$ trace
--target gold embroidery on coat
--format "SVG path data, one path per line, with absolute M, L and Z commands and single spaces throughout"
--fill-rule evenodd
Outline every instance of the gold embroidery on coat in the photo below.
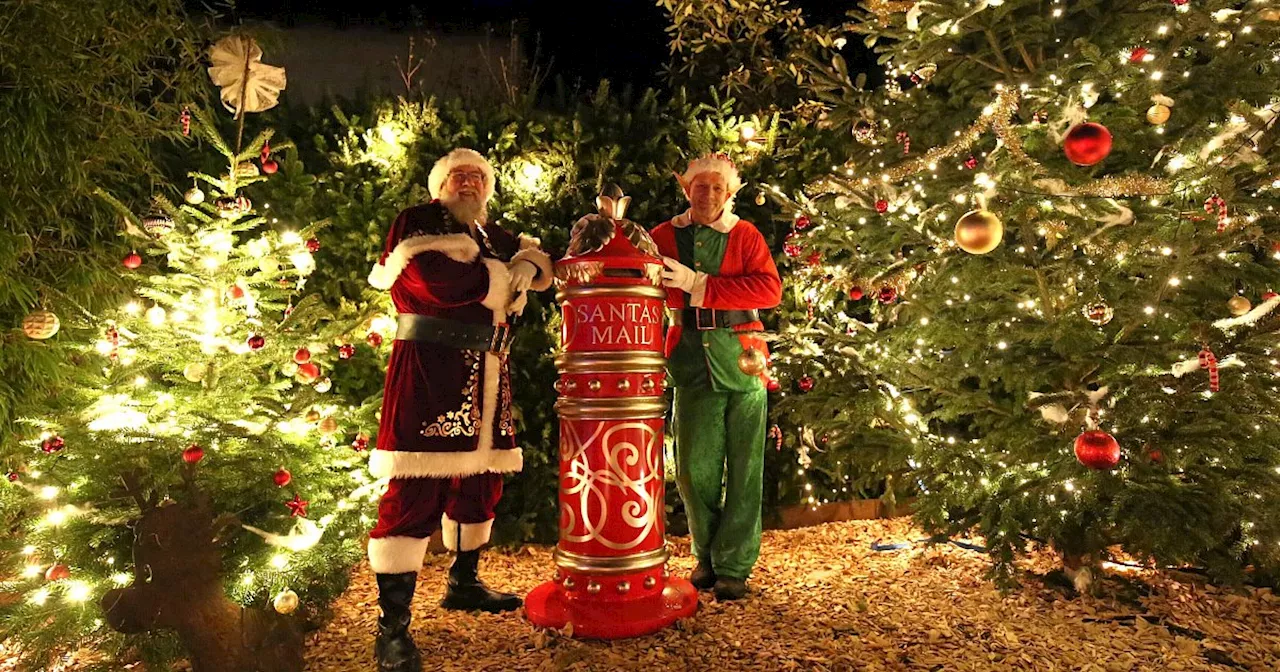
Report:
M 512 412 L 513 397 L 511 387 L 510 376 L 509 357 L 502 356 L 502 369 L 500 381 L 501 392 L 500 399 L 500 418 L 499 431 L 501 436 L 515 436 L 514 423 Z
M 481 422 L 480 396 L 482 393 L 480 379 L 481 353 L 464 349 L 461 353 L 465 362 L 470 365 L 470 374 L 464 389 L 460 409 L 440 415 L 434 423 L 429 424 L 425 423 L 421 435 L 428 437 L 474 437 Z

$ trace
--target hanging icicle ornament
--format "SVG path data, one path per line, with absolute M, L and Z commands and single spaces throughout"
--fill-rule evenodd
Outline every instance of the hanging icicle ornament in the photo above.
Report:
M 1204 209 L 1207 214 L 1216 215 L 1217 219 L 1217 232 L 1222 233 L 1226 228 L 1229 221 L 1228 212 L 1228 207 L 1225 200 L 1215 193 L 1207 199 L 1204 204 Z
M 1219 369 L 1217 359 L 1211 350 L 1206 346 L 1199 352 L 1198 357 L 1201 368 L 1207 369 L 1209 379 L 1209 390 L 1212 392 L 1218 392 L 1220 388 Z

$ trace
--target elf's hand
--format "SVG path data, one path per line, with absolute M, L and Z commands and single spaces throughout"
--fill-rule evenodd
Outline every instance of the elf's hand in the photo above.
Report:
M 522 293 L 529 289 L 538 272 L 538 268 L 532 262 L 525 260 L 520 260 L 508 266 L 510 277 L 510 291 L 513 296 Z
M 674 259 L 667 257 L 663 257 L 663 262 L 667 270 L 662 271 L 663 286 L 679 289 L 687 293 L 692 293 L 697 276 L 696 272 Z

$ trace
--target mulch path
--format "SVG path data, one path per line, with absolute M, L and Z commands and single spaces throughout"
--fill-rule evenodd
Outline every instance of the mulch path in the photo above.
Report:
M 900 551 L 873 552 L 873 540 L 898 541 L 922 537 L 907 519 L 834 523 L 808 529 L 766 532 L 749 599 L 721 604 L 704 593 L 697 616 L 653 636 L 612 642 L 580 641 L 530 626 L 521 612 L 506 615 L 462 614 L 439 609 L 448 556 L 429 556 L 418 585 L 412 633 L 423 653 L 425 670 L 518 671 L 708 670 L 715 672 L 794 670 L 936 670 L 959 671 L 1022 670 L 1122 671 L 1127 670 L 1280 670 L 1280 598 L 1265 589 L 1225 589 L 1184 577 L 1141 570 L 1109 573 L 1097 596 L 1075 596 L 1037 577 L 1053 570 L 1057 562 L 1047 554 L 1034 556 L 1022 565 L 1030 574 L 1020 589 L 1004 594 L 982 577 L 990 564 L 983 554 L 948 545 L 918 545 Z M 377 613 L 376 586 L 367 565 L 358 567 L 347 593 L 334 606 L 334 619 L 309 639 L 307 672 L 374 670 L 372 644 Z M 480 574 L 493 587 L 525 593 L 553 575 L 549 547 L 526 547 L 514 552 L 486 551 Z M 692 567 L 687 538 L 672 538 L 672 572 L 687 573 Z

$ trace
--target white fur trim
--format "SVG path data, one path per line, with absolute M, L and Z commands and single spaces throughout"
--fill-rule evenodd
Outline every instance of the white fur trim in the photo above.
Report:
M 428 177 L 428 187 L 432 198 L 441 198 L 442 188 L 450 171 L 459 166 L 468 165 L 477 167 L 484 173 L 486 182 L 482 202 L 487 203 L 493 196 L 495 189 L 495 180 L 494 171 L 491 165 L 484 156 L 473 150 L 465 148 L 456 148 L 436 161 Z
M 488 291 L 481 303 L 493 312 L 493 324 L 498 325 L 506 322 L 506 310 L 511 301 L 510 282 L 510 274 L 505 263 L 497 259 L 485 258 L 483 261 L 488 271 L 489 280 Z
M 1263 317 L 1275 310 L 1280 304 L 1280 295 L 1269 299 L 1252 308 L 1249 312 L 1237 317 L 1222 319 L 1213 322 L 1213 326 L 1226 332 L 1238 326 L 1254 326 Z
M 741 219 L 731 211 L 731 207 L 732 200 L 726 206 L 720 218 L 714 222 L 705 225 L 721 233 L 729 233 Z M 672 220 L 672 225 L 677 228 L 684 228 L 695 223 L 692 218 L 691 211 L 687 211 L 676 216 Z
M 701 272 L 697 272 L 695 278 L 694 284 L 690 293 L 690 305 L 693 307 L 704 307 L 705 295 L 707 287 L 708 274 Z
M 743 185 L 738 171 L 734 163 L 722 155 L 709 154 L 698 158 L 688 164 L 686 171 L 681 177 L 682 184 L 691 184 L 695 177 L 704 172 L 712 172 L 721 174 L 725 180 L 727 190 L 732 194 L 736 193 Z
M 535 247 L 521 247 L 523 248 L 512 257 L 512 264 L 521 261 L 527 261 L 532 263 L 540 270 L 538 275 L 532 282 L 529 288 L 535 291 L 544 291 L 551 286 L 554 273 L 553 265 L 549 255 Z
M 385 261 L 375 265 L 368 276 L 368 281 L 373 287 L 383 290 L 389 289 L 415 256 L 424 252 L 435 251 L 441 252 L 455 261 L 466 263 L 474 261 L 479 254 L 479 247 L 475 240 L 466 234 L 422 234 L 409 237 L 397 244 Z
M 371 569 L 374 573 L 385 574 L 394 574 L 419 571 L 422 567 L 424 556 L 430 539 L 402 536 L 392 536 L 379 538 L 369 538 L 368 555 Z
M 441 526 L 441 532 L 442 540 L 446 548 L 451 551 L 470 551 L 478 549 L 489 542 L 491 535 L 493 520 L 491 519 L 482 523 L 458 523 L 450 518 L 447 514 L 442 515 Z M 459 525 L 460 525 L 461 549 L 459 549 Z
M 393 451 L 377 449 L 370 452 L 369 471 L 375 478 L 419 478 L 423 477 L 444 478 L 460 477 L 486 473 L 513 473 L 521 471 L 523 465 L 522 450 L 518 448 L 503 450 L 495 450 L 491 448 L 487 451 L 451 452 L 425 452 Z

